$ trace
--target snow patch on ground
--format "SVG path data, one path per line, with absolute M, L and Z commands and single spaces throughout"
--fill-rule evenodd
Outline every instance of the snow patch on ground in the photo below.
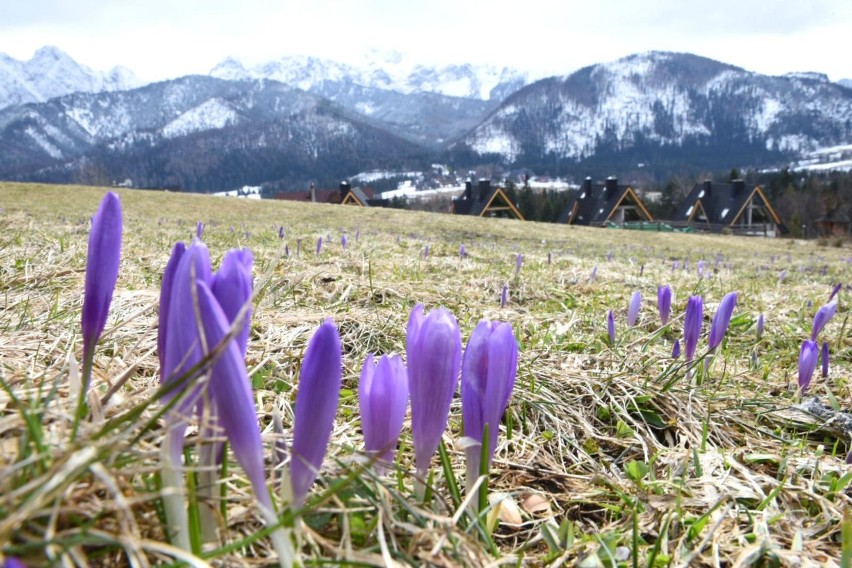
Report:
M 234 197 L 252 199 L 261 199 L 261 193 L 262 189 L 261 186 L 244 186 L 238 189 L 213 193 L 214 196 L 227 197 Z

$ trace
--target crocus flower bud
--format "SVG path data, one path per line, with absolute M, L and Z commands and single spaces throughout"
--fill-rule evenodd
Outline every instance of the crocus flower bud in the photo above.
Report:
M 590 274 L 590 278 L 589 279 L 590 281 L 594 281 L 595 280 L 597 275 L 598 267 L 599 266 L 595 265 L 592 270 Z
M 614 345 L 616 336 L 615 327 L 614 315 L 612 310 L 609 310 L 606 319 L 607 329 L 610 345 Z
M 196 227 L 196 238 L 201 239 L 205 225 L 202 221 L 198 221 Z
M 366 359 L 362 368 L 358 389 L 362 428 L 364 436 L 366 451 L 372 453 L 385 464 L 393 462 L 395 450 L 403 424 L 408 404 L 409 390 L 407 369 L 401 358 L 395 355 L 384 355 L 378 359 L 378 363 L 374 365 L 372 353 Z
M 687 361 L 692 361 L 696 351 L 699 337 L 701 333 L 703 318 L 703 300 L 701 296 L 690 296 L 687 302 L 683 331 L 684 339 L 684 348 Z
M 763 312 L 758 316 L 756 333 L 758 341 L 763 336 L 765 320 Z
M 517 276 L 519 273 L 522 267 L 523 263 L 523 256 L 521 253 L 517 253 L 516 260 L 516 264 L 515 275 Z
M 637 322 L 641 305 L 641 295 L 639 291 L 635 291 L 632 295 L 629 305 L 628 312 L 627 322 L 629 326 L 634 326 Z
M 486 424 L 489 434 L 487 453 L 489 468 L 495 451 L 499 430 L 499 424 L 507 406 L 515 381 L 517 368 L 518 348 L 511 325 L 503 322 L 490 322 L 483 319 L 472 332 L 465 351 L 462 366 L 461 391 L 464 429 L 465 436 L 482 444 Z M 481 447 L 473 445 L 466 449 L 468 480 L 469 485 L 480 475 Z
M 283 239 L 285 235 L 284 228 L 283 226 L 279 226 L 278 231 L 278 233 L 279 239 Z
M 804 393 L 808 388 L 817 364 L 819 353 L 819 348 L 815 340 L 805 340 L 801 347 L 798 363 L 798 384 L 801 392 Z
M 821 375 L 824 379 L 828 377 L 829 369 L 829 343 L 825 340 L 822 345 L 821 356 Z
M 222 426 L 235 456 L 249 479 L 259 502 L 270 511 L 274 510 L 266 484 L 263 449 L 251 387 L 245 364 L 244 355 L 236 341 L 223 342 L 230 331 L 231 323 L 213 292 L 205 281 L 198 281 L 197 293 L 198 307 L 208 349 L 222 349 L 212 369 L 209 385 L 211 399 L 216 408 L 218 423 Z
M 211 289 L 231 325 L 240 314 L 245 306 L 246 310 L 240 324 L 240 330 L 236 337 L 237 344 L 243 357 L 246 356 L 251 316 L 252 278 L 253 255 L 249 249 L 235 249 L 227 252 L 223 258 L 219 269 L 213 277 Z
M 319 237 L 317 241 L 316 248 L 316 255 L 319 256 L 321 252 L 323 244 L 323 238 Z
M 341 238 L 341 245 L 343 249 L 346 249 L 348 246 L 348 238 L 345 236 L 347 235 L 342 235 Z
M 174 246 L 170 257 L 165 268 L 161 288 L 158 315 L 159 326 L 158 331 L 158 354 L 160 363 L 161 373 L 164 365 L 164 355 L 166 350 L 167 322 L 171 297 L 172 285 L 177 267 L 186 250 L 186 245 L 182 242 L 177 242 Z
M 723 297 L 715 314 L 712 322 L 708 340 L 708 346 L 710 350 L 714 350 L 721 342 L 725 335 L 729 326 L 732 313 L 737 301 L 737 292 L 731 292 Z
M 834 315 L 837 308 L 837 302 L 834 300 L 819 308 L 814 317 L 811 338 L 812 341 L 816 341 L 819 334 L 823 328 Z
M 501 308 L 505 307 L 508 301 L 508 292 L 509 292 L 507 283 L 502 286 L 501 297 L 500 306 Z
M 679 339 L 676 339 L 673 346 L 672 353 L 672 358 L 675 359 L 679 358 L 679 357 L 681 353 L 681 343 Z
M 295 402 L 294 435 L 290 468 L 290 477 L 294 508 L 301 507 L 310 488 L 319 473 L 331 434 L 338 403 L 342 377 L 342 349 L 337 329 L 331 319 L 327 319 L 315 332 L 306 350 L 300 374 L 299 388 Z
M 672 291 L 668 285 L 658 287 L 658 308 L 662 324 L 662 325 L 666 325 L 669 319 L 671 313 Z
M 464 244 L 462 243 L 460 246 L 459 250 L 459 254 L 460 258 L 465 258 L 467 255 L 466 248 Z
M 122 233 L 122 211 L 119 196 L 112 192 L 106 192 L 93 219 L 89 236 L 81 323 L 83 339 L 84 384 L 83 389 L 84 394 L 88 390 L 95 347 L 105 326 L 118 275 L 120 258 Z
M 447 426 L 449 410 L 459 379 L 462 347 L 459 327 L 455 318 L 448 310 L 441 308 L 433 310 L 425 316 L 423 304 L 418 304 L 411 312 L 407 328 L 406 346 L 411 406 L 412 435 L 415 454 L 415 464 L 418 474 L 425 477 L 432 457 L 437 449 L 442 435 Z
M 423 252 L 423 259 L 428 258 L 429 252 L 429 246 L 427 243 L 424 247 Z
M 838 284 L 834 286 L 831 293 L 829 298 L 829 302 L 831 302 L 840 291 L 842 288 L 842 283 L 838 283 Z

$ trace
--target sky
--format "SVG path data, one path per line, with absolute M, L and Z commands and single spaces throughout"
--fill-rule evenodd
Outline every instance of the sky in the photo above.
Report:
M 425 64 L 481 63 L 518 68 L 534 76 L 565 75 L 587 65 L 614 60 L 627 55 L 653 50 L 689 52 L 765 74 L 810 71 L 826 73 L 832 81 L 852 77 L 852 0 L 426 0 L 0 0 L 0 52 L 27 61 L 40 46 L 56 45 L 80 63 L 102 72 L 119 64 L 128 67 L 142 80 L 158 80 L 194 73 L 206 73 L 224 58 L 231 56 L 250 66 L 292 55 L 310 55 L 356 64 L 370 51 L 399 52 L 412 61 Z

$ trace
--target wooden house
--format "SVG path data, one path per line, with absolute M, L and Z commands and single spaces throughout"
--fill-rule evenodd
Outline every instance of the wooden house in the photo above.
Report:
M 617 178 L 611 177 L 602 184 L 593 184 L 591 178 L 587 177 L 580 189 L 576 198 L 557 218 L 556 222 L 588 226 L 604 226 L 610 223 L 621 225 L 629 222 L 644 221 L 652 221 L 653 217 L 633 188 L 629 185 L 619 185 Z
M 281 192 L 275 195 L 276 199 L 307 202 L 352 205 L 364 207 L 375 205 L 380 205 L 383 200 L 375 199 L 373 190 L 369 188 L 352 187 L 348 182 L 342 181 L 338 189 L 318 189 L 312 184 L 308 191 L 288 192 Z
M 759 186 L 747 187 L 743 180 L 735 180 L 730 183 L 720 183 L 708 181 L 695 185 L 687 197 L 678 208 L 673 219 L 673 224 L 689 225 L 696 229 L 719 232 L 729 230 L 738 234 L 774 236 L 787 231 L 780 218 Z
M 824 215 L 815 220 L 818 232 L 821 237 L 847 237 L 850 233 L 850 217 L 843 211 L 840 206 L 830 210 Z
M 475 190 L 471 181 L 466 182 L 465 190 L 462 196 L 453 200 L 452 213 L 460 215 L 470 215 L 482 217 L 506 217 L 524 220 L 523 216 L 515 204 L 511 201 L 502 188 L 491 186 L 490 180 L 480 180 Z

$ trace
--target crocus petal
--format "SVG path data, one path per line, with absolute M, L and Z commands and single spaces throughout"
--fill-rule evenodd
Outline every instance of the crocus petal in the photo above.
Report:
M 209 284 L 212 280 L 212 275 L 208 250 L 202 241 L 195 240 L 182 256 L 172 279 L 170 298 L 166 323 L 165 351 L 161 376 L 161 382 L 169 384 L 188 372 L 200 361 L 203 355 L 201 339 L 198 326 L 199 316 L 196 303 L 197 289 L 197 282 L 201 281 Z M 173 390 L 166 394 L 166 400 L 170 400 L 178 392 Z M 182 405 L 181 411 L 185 411 L 187 407 Z
M 824 379 L 828 377 L 829 369 L 829 344 L 826 340 L 822 345 L 821 356 L 821 375 Z
M 166 340 L 168 329 L 167 323 L 171 296 L 172 286 L 178 265 L 186 250 L 186 245 L 182 242 L 177 242 L 174 246 L 170 257 L 166 265 L 161 286 L 158 316 L 158 354 L 160 362 L 161 379 L 163 377 L 165 350 L 166 352 Z
M 714 349 L 720 344 L 726 333 L 729 326 L 733 310 L 737 302 L 737 292 L 732 292 L 724 296 L 715 314 L 712 322 L 708 340 L 708 346 L 710 350 Z
M 366 450 L 376 454 L 383 462 L 392 463 L 396 446 L 403 424 L 408 404 L 409 391 L 407 370 L 401 358 L 395 355 L 379 357 L 378 364 L 374 365 L 372 355 L 368 355 L 362 368 L 359 384 L 359 399 L 362 427 Z
M 842 283 L 837 283 L 833 288 L 829 298 L 829 302 L 831 302 L 840 291 L 842 288 Z
M 606 318 L 607 330 L 610 343 L 612 346 L 615 342 L 616 336 L 614 316 L 613 311 L 609 310 Z
M 837 309 L 837 302 L 834 300 L 819 308 L 814 317 L 813 323 L 813 327 L 811 336 L 811 340 L 816 341 L 819 334 L 824 327 L 832 318 L 834 316 Z
M 629 326 L 634 326 L 637 322 L 640 309 L 641 305 L 641 295 L 639 291 L 635 291 L 632 295 L 629 305 L 627 322 Z
M 338 403 L 342 377 L 342 351 L 338 332 L 332 320 L 328 319 L 315 332 L 306 350 L 300 374 L 299 388 L 295 403 L 294 436 L 290 466 L 290 475 L 294 507 L 301 507 L 310 488 L 319 473 L 331 434 Z
M 805 340 L 801 347 L 798 364 L 798 385 L 803 394 L 808 388 L 817 364 L 819 353 L 819 348 L 817 343 L 812 340 Z
M 418 304 L 411 312 L 407 330 L 407 350 L 409 384 L 411 403 L 412 438 L 415 451 L 415 463 L 417 471 L 423 474 L 428 470 L 431 458 L 437 449 L 447 424 L 450 405 L 458 383 L 462 349 L 460 332 L 456 319 L 444 307 L 433 310 L 427 315 L 423 316 L 423 306 Z
M 90 360 L 94 352 L 95 345 L 104 329 L 118 275 L 120 259 L 122 232 L 122 211 L 119 196 L 112 192 L 107 192 L 93 218 L 89 236 L 81 323 L 84 346 L 84 360 Z
M 658 308 L 662 324 L 665 326 L 669 319 L 671 311 L 672 295 L 672 289 L 667 285 L 658 287 Z
M 235 339 L 244 358 L 246 354 L 252 312 L 250 302 L 252 295 L 252 277 L 253 255 L 249 249 L 235 249 L 227 252 L 223 258 L 219 269 L 213 277 L 211 288 L 219 304 L 232 325 L 243 308 L 248 304 L 247 310 L 241 323 L 241 329 Z
M 483 320 L 477 326 L 472 333 L 465 350 L 462 366 L 461 393 L 465 436 L 481 443 L 486 423 L 489 429 L 488 452 L 488 463 L 490 467 L 499 432 L 499 424 L 507 406 L 515 381 L 517 369 L 518 347 L 510 324 Z M 466 450 L 469 469 L 474 475 L 478 475 L 481 456 L 481 447 L 471 446 Z
M 701 331 L 703 319 L 703 300 L 701 296 L 691 296 L 687 302 L 683 333 L 684 337 L 684 348 L 687 361 L 692 361 L 696 352 L 698 341 Z

